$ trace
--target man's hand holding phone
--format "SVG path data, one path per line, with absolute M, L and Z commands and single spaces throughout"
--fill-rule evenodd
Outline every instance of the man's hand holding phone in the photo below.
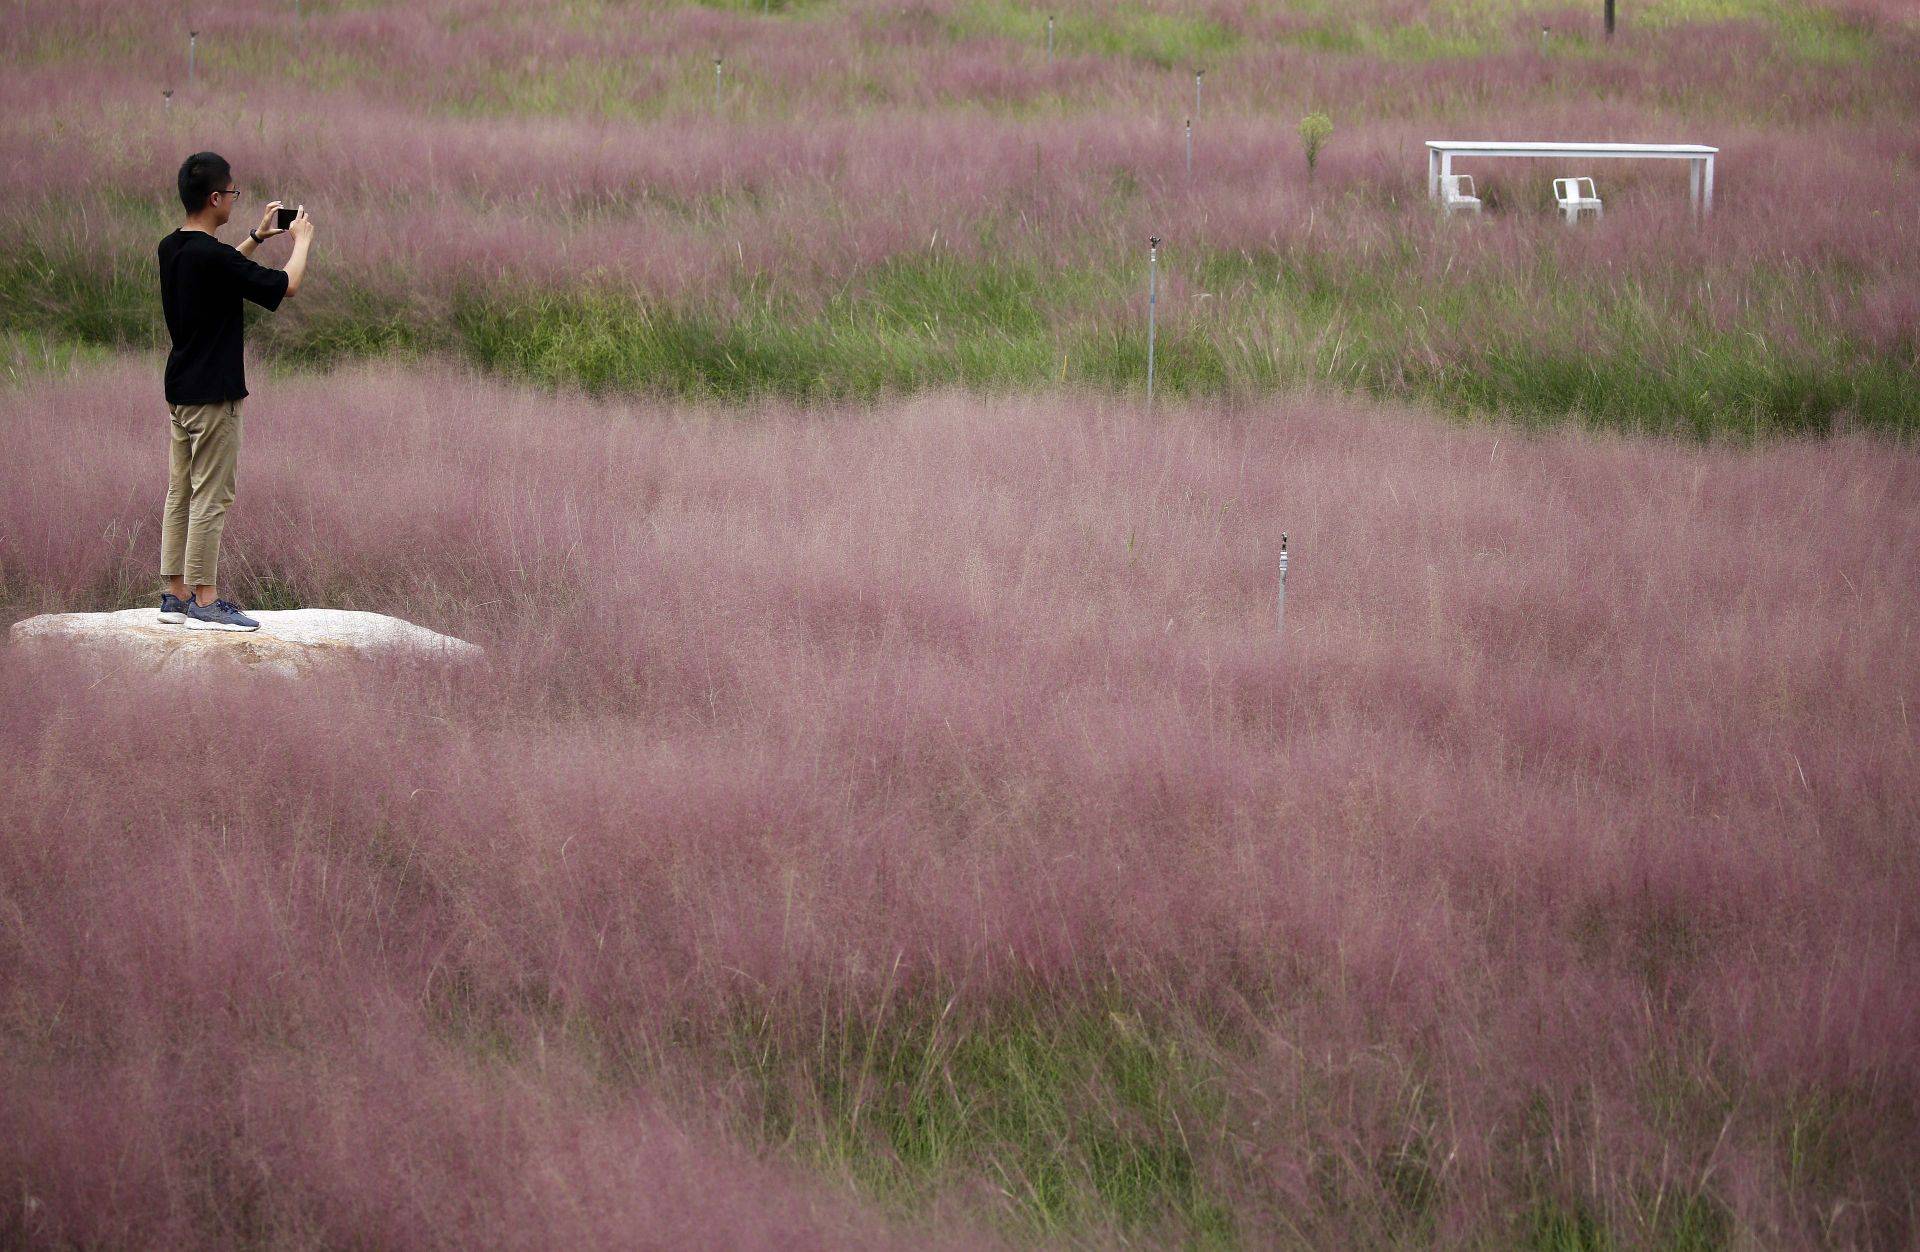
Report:
M 305 216 L 304 205 L 297 208 L 284 207 L 283 202 L 276 200 L 266 205 L 260 224 L 254 231 L 255 236 L 262 241 L 275 235 L 292 231 L 293 223 Z
M 290 233 L 293 239 L 293 248 L 284 267 L 289 279 L 284 295 L 291 296 L 296 295 L 302 284 L 315 227 L 303 204 L 297 208 L 285 208 L 282 201 L 276 200 L 267 204 L 259 227 L 251 234 L 259 241 L 281 233 Z
M 283 228 L 293 235 L 296 245 L 309 241 L 313 232 L 313 222 L 302 204 L 298 209 L 279 209 L 278 213 L 284 224 Z

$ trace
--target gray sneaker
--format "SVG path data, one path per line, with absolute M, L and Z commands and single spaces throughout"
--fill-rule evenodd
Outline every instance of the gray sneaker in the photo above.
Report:
M 234 631 L 253 631 L 259 629 L 259 623 L 244 613 L 238 606 L 223 598 L 217 598 L 212 605 L 201 605 L 194 597 L 185 602 L 186 624 L 189 629 L 204 629 Z

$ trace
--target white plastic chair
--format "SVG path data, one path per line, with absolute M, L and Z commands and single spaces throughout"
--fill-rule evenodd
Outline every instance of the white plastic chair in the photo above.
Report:
M 1589 177 L 1570 177 L 1554 179 L 1555 198 L 1569 226 L 1575 224 L 1582 212 L 1591 211 L 1596 218 L 1601 217 L 1603 212 L 1602 200 L 1598 197 L 1593 179 Z
M 1443 175 L 1440 180 L 1442 204 L 1448 214 L 1461 211 L 1481 212 L 1482 203 L 1475 193 L 1472 176 L 1464 174 L 1453 175 Z

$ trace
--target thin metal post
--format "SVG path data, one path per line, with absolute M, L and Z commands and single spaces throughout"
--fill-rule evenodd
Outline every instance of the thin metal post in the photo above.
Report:
M 1185 132 L 1185 146 L 1186 172 L 1190 180 L 1193 170 L 1193 129 L 1192 118 L 1187 118 Z
M 1281 536 L 1278 569 L 1278 587 L 1276 601 L 1276 631 L 1280 638 L 1284 641 L 1286 584 L 1289 558 L 1288 551 L 1288 536 L 1284 531 Z
M 713 62 L 715 75 L 714 86 L 714 105 L 716 112 L 721 108 L 722 68 L 722 58 L 716 57 Z
M 1157 252 L 1161 237 L 1151 237 L 1150 243 L 1149 286 L 1149 318 L 1147 356 L 1147 408 L 1150 413 L 1153 403 L 1155 371 L 1155 346 L 1157 291 Z
M 1054 33 L 1055 19 L 1053 15 L 1048 15 L 1046 31 L 1047 37 L 1047 62 L 1050 68 L 1054 61 Z
M 197 30 L 189 30 L 189 87 L 194 86 L 196 79 L 196 64 Z
M 1540 29 L 1540 49 L 1543 56 L 1548 52 L 1549 26 L 1543 23 Z
M 164 107 L 166 111 L 170 112 L 173 93 L 171 88 L 163 89 Z
M 1196 68 L 1194 77 L 1195 95 L 1193 116 L 1198 117 L 1200 110 L 1201 88 L 1201 82 L 1204 71 Z

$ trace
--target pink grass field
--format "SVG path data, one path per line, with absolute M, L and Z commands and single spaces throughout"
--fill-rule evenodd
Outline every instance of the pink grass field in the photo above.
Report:
M 866 269 L 940 248 L 963 259 L 1127 272 L 1127 295 L 1145 238 L 1166 236 L 1170 315 L 1193 318 L 1237 299 L 1225 284 L 1201 290 L 1194 266 L 1204 253 L 1336 256 L 1341 264 L 1417 271 L 1407 304 L 1471 304 L 1407 337 L 1439 360 L 1533 333 L 1567 345 L 1624 340 L 1666 368 L 1699 352 L 1701 334 L 1758 338 L 1779 363 L 1874 354 L 1913 367 L 1920 236 L 1914 213 L 1920 24 L 1908 4 L 1647 3 L 1626 14 L 1616 43 L 1600 44 L 1597 1 L 1576 8 L 1375 0 L 1332 6 L 1072 0 L 1059 6 L 1063 51 L 1048 68 L 1038 13 L 1023 26 L 1012 2 L 853 0 L 762 18 L 752 7 L 430 0 L 375 8 L 313 0 L 298 21 L 290 0 L 241 0 L 202 11 L 168 1 L 24 0 L 1 34 L 0 227 L 87 274 L 147 264 L 180 156 L 217 139 L 253 205 L 283 195 L 313 207 L 328 261 L 313 293 L 280 322 L 349 320 L 369 292 L 416 321 L 461 291 L 612 292 L 733 316 L 771 291 L 803 308 L 846 291 Z M 1482 136 L 1708 142 L 1721 148 L 1713 227 L 1692 228 L 1682 164 L 1472 162 L 1493 211 L 1479 232 L 1441 232 L 1424 208 L 1425 139 Z M 1076 41 L 1157 15 L 1170 30 L 1216 30 L 1233 44 L 1156 64 L 1150 39 L 1127 55 L 1098 55 Z M 1326 24 L 1469 39 L 1456 57 L 1325 52 L 1302 35 Z M 1579 239 L 1554 228 L 1548 180 L 1567 171 L 1600 175 L 1610 216 Z M 1318 334 L 1283 306 L 1232 325 L 1255 358 Z M 1308 109 L 1330 110 L 1337 128 L 1310 183 L 1294 127 Z M 1207 66 L 1190 179 L 1182 159 L 1194 67 Z M 198 82 L 186 84 L 184 30 L 198 23 Z M 716 110 L 710 60 L 724 53 L 728 78 Z M 1534 34 L 1542 21 L 1559 33 L 1545 56 Z
M 12 120 L 0 123 L 0 163 L 14 175 L 0 192 L 0 221 L 25 240 L 102 268 L 118 257 L 146 261 L 180 154 L 215 134 L 257 203 L 283 193 L 324 215 L 328 264 L 317 310 L 289 308 L 293 320 L 348 312 L 350 289 L 380 291 L 415 313 L 442 307 L 456 292 L 495 285 L 537 291 L 609 290 L 737 312 L 742 286 L 770 290 L 807 307 L 841 290 L 863 267 L 940 252 L 1051 267 L 1122 265 L 1150 233 L 1168 236 L 1170 265 L 1208 251 L 1340 255 L 1367 269 L 1398 250 L 1429 285 L 1481 308 L 1469 322 L 1482 331 L 1517 301 L 1532 325 L 1557 327 L 1571 318 L 1557 291 L 1534 292 L 1541 270 L 1608 291 L 1623 283 L 1657 306 L 1693 309 L 1701 325 L 1729 334 L 1751 327 L 1785 356 L 1831 333 L 1912 362 L 1920 231 L 1909 208 L 1920 151 L 1912 127 L 1913 71 L 1859 71 L 1861 99 L 1810 101 L 1805 116 L 1698 116 L 1627 99 L 1573 107 L 1552 95 L 1549 71 L 1531 65 L 1499 85 L 1509 102 L 1412 116 L 1343 113 L 1315 184 L 1305 181 L 1293 113 L 1222 99 L 1198 131 L 1195 178 L 1183 176 L 1181 108 L 1112 101 L 1055 119 L 972 115 L 963 110 L 859 115 L 824 106 L 822 115 L 611 121 L 603 115 L 467 118 L 343 94 L 316 113 L 308 96 L 254 83 L 164 115 L 123 75 L 80 69 L 17 70 L 0 81 Z M 1424 140 L 1447 132 L 1710 141 L 1722 148 L 1713 230 L 1690 225 L 1685 174 L 1677 163 L 1613 163 L 1601 171 L 1614 219 L 1589 239 L 1549 228 L 1548 168 L 1487 162 L 1475 168 L 1483 190 L 1511 207 L 1468 235 L 1418 212 L 1424 193 Z M 1743 81 L 1742 67 L 1701 58 L 1673 71 L 1680 80 Z M 1180 288 L 1169 294 L 1189 317 L 1205 310 Z M 44 187 L 43 174 L 57 167 L 72 189 Z M 70 133 L 63 118 L 78 110 L 90 123 Z M 142 189 L 133 213 L 124 189 Z M 1641 84 L 1654 97 L 1678 88 Z M 1174 267 L 1169 282 L 1197 281 Z
M 221 582 L 234 594 L 391 612 L 484 644 L 491 665 L 465 674 L 385 666 L 296 683 L 236 677 L 196 686 L 11 646 L 0 655 L 0 1242 L 39 1247 L 912 1246 L 1001 1240 L 1020 1201 L 1018 1166 L 960 1156 L 905 1210 L 810 1151 L 811 1090 L 785 1143 L 750 1134 L 764 1091 L 716 1040 L 744 1011 L 784 1078 L 805 1077 L 831 1023 L 936 1022 L 933 1054 L 1026 1015 L 1089 1012 L 1174 1045 L 1209 1073 L 1207 1111 L 1173 1106 L 1198 1185 L 1229 1209 L 1242 1246 L 1514 1246 L 1569 1213 L 1622 1246 L 1892 1247 L 1920 1236 L 1920 755 L 1920 454 L 1858 435 L 1737 448 L 1445 424 L 1417 411 L 1318 395 L 1162 411 L 1069 391 L 999 399 L 937 393 L 869 408 L 708 410 L 535 393 L 432 364 L 256 378 Z M 8 392 L 0 480 L 0 598 L 7 615 L 151 603 L 165 462 L 157 359 L 136 355 Z M 1093 1222 L 1041 1234 L 1070 1244 L 1180 1238 L 1172 1218 L 1132 1231 Z M 852 1122 L 908 1097 L 856 1064 Z M 1285 639 L 1273 630 L 1279 533 L 1292 537 Z

